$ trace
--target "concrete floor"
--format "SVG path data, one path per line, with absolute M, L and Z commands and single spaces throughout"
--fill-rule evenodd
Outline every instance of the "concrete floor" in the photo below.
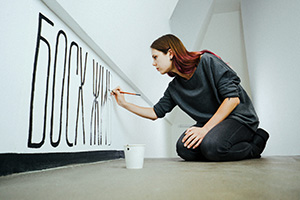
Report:
M 146 159 L 143 169 L 138 170 L 126 169 L 124 159 L 88 164 L 77 165 L 35 172 L 18 174 L 0 177 L 0 200 L 12 200 L 57 199 L 82 199 L 87 200 L 91 199 L 112 200 L 116 199 L 143 200 L 151 199 L 158 200 L 195 199 L 199 200 L 203 199 L 242 200 L 251 199 L 255 200 L 264 199 L 276 200 L 280 199 L 295 200 L 300 200 L 300 156 L 294 156 L 292 157 L 266 157 L 259 159 L 234 162 L 214 163 L 216 162 L 185 162 L 179 159 Z

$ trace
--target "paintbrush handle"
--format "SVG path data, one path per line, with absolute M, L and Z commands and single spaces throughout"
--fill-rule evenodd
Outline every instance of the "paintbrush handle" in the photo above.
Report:
M 141 94 L 128 92 L 122 91 L 119 92 L 122 94 L 126 94 L 138 96 L 141 96 Z M 109 90 L 109 91 L 115 93 L 111 90 Z
M 128 92 L 120 91 L 121 94 L 127 94 L 132 95 L 141 96 L 141 94 L 134 93 Z

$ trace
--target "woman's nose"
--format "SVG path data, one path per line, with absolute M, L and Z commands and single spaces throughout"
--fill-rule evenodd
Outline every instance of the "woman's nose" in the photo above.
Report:
M 155 61 L 153 61 L 152 65 L 155 66 L 157 65 Z

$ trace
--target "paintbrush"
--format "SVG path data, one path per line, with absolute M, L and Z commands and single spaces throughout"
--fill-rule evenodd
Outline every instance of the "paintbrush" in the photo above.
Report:
M 141 94 L 137 93 L 128 92 L 122 91 L 119 92 L 122 94 L 126 94 L 130 95 L 141 96 Z M 108 90 L 113 93 L 115 93 L 111 90 Z

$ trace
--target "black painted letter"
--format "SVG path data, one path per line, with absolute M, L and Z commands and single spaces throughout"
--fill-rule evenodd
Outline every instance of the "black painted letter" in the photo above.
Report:
M 39 14 L 38 32 L 37 37 L 36 48 L 34 60 L 33 71 L 32 81 L 31 94 L 30 106 L 29 127 L 28 147 L 33 148 L 39 148 L 44 144 L 45 140 L 46 129 L 47 117 L 47 109 L 48 95 L 49 75 L 50 71 L 51 55 L 51 50 L 49 42 L 42 36 L 41 35 L 42 25 L 42 21 L 44 20 L 49 24 L 54 27 L 54 23 L 42 14 L 40 12 Z M 42 134 L 42 139 L 40 142 L 36 143 L 35 144 L 32 140 L 33 131 L 35 134 L 35 132 L 39 133 L 39 131 L 34 131 L 34 126 L 33 128 L 34 121 L 35 115 L 34 117 L 35 96 L 35 87 L 37 71 L 38 57 L 39 55 L 40 41 L 42 41 L 47 45 L 48 53 L 48 64 L 46 78 L 45 82 L 46 80 L 44 103 L 44 120 Z M 40 108 L 35 108 L 35 109 L 39 109 Z

